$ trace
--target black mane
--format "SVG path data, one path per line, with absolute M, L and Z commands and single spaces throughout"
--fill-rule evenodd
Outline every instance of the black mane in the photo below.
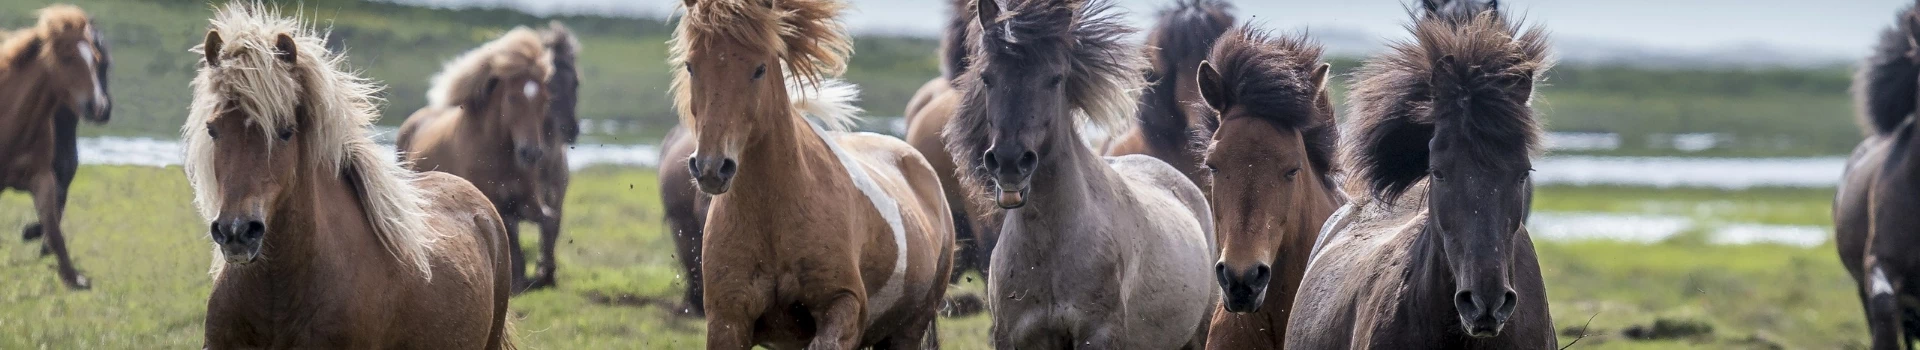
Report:
M 1353 130 L 1343 142 L 1343 163 L 1353 171 L 1348 192 L 1372 194 L 1375 198 L 1390 200 L 1427 175 L 1429 143 L 1434 137 L 1435 125 L 1444 124 L 1461 133 L 1472 155 L 1529 155 L 1537 151 L 1541 130 L 1528 105 L 1533 80 L 1549 67 L 1545 34 L 1539 27 L 1522 31 L 1518 23 L 1511 24 L 1490 11 L 1464 23 L 1423 20 L 1413 26 L 1414 42 L 1396 42 L 1385 56 L 1368 61 L 1358 74 L 1350 102 Z
M 1915 81 L 1920 69 L 1915 59 L 1916 52 L 1910 38 L 1920 37 L 1920 29 L 1914 26 L 1920 15 L 1912 5 L 1899 11 L 1894 25 L 1882 31 L 1880 40 L 1874 49 L 1874 53 L 1863 61 L 1855 75 L 1852 88 L 1857 118 L 1863 129 L 1872 134 L 1887 134 L 1894 130 L 1916 110 L 1916 90 L 1920 88 L 1920 81 Z
M 950 18 L 941 42 L 941 68 L 943 76 L 951 82 L 958 80 L 958 76 L 965 72 L 968 66 L 967 59 L 969 53 L 967 36 L 969 31 L 969 26 L 975 17 L 971 0 L 949 0 L 950 10 Z

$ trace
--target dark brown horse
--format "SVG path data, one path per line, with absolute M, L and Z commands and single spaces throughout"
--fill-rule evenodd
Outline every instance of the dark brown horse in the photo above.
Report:
M 1105 1 L 1013 0 L 1002 7 L 994 0 L 981 0 L 977 4 L 978 24 L 970 29 L 970 66 L 958 81 L 963 100 L 943 135 L 961 173 L 963 185 L 978 199 L 991 198 L 1005 219 L 989 272 L 988 289 L 994 347 L 1004 349 L 1153 349 L 1198 348 L 1204 341 L 1209 314 L 1219 292 L 1206 272 L 1214 259 L 1213 228 L 1204 194 L 1187 178 L 1162 161 L 1141 154 L 1104 159 L 1082 139 L 1083 130 L 1127 128 L 1133 116 L 1146 62 L 1141 47 L 1126 40 L 1133 31 Z
M 1392 44 L 1389 52 L 1366 63 L 1358 74 L 1350 102 L 1352 119 L 1342 143 L 1343 165 L 1352 171 L 1346 189 L 1356 199 L 1328 220 L 1295 299 L 1286 339 L 1288 349 L 1344 349 L 1348 348 L 1547 349 L 1558 347 L 1532 242 L 1523 224 L 1529 211 L 1531 161 L 1543 132 L 1529 107 L 1535 79 L 1548 68 L 1546 35 L 1538 28 L 1525 30 L 1487 11 L 1469 21 L 1422 20 L 1412 26 L 1414 40 Z
M 1261 29 L 1242 27 L 1223 36 L 1199 68 L 1196 80 L 1200 94 L 1221 119 L 1204 152 L 1204 165 L 1212 179 L 1210 202 L 1219 231 L 1220 261 L 1214 269 L 1225 296 L 1220 309 L 1215 311 L 1207 345 L 1211 349 L 1276 349 L 1282 347 L 1290 309 L 1318 232 L 1326 219 L 1345 199 L 1335 184 L 1334 148 L 1337 141 L 1334 112 L 1326 85 L 1330 66 L 1321 61 L 1321 46 L 1302 35 L 1274 36 Z
M 0 192 L 9 189 L 29 192 L 39 217 L 21 231 L 24 239 L 44 238 L 42 251 L 55 256 L 61 281 L 70 289 L 89 289 L 91 282 L 74 267 L 61 225 L 68 190 L 78 166 L 76 129 L 80 118 L 96 123 L 105 123 L 110 119 L 111 99 L 106 85 L 110 58 L 98 29 L 84 12 L 72 6 L 57 5 L 42 9 L 36 27 L 0 34 Z
M 845 70 L 851 40 L 838 17 L 845 4 L 834 0 L 687 0 L 672 42 L 671 61 L 677 69 L 672 88 L 683 125 L 691 125 L 696 151 L 686 162 L 700 190 L 713 197 L 704 232 L 701 263 L 709 349 L 747 349 L 757 345 L 775 349 L 919 348 L 930 341 L 951 268 L 953 244 L 952 219 L 932 168 L 905 142 L 878 134 L 841 132 L 854 121 L 856 89 L 834 78 Z
M 310 26 L 257 3 L 240 2 L 223 7 L 216 13 L 200 51 L 206 56 L 194 81 L 189 119 L 182 130 L 187 149 L 185 171 L 194 190 L 197 209 L 211 224 L 209 233 L 215 245 L 214 281 L 205 319 L 205 346 L 210 349 L 259 348 L 373 348 L 508 349 L 508 248 L 503 223 L 483 193 L 462 179 L 440 172 L 414 173 L 401 167 L 368 136 L 377 115 L 377 87 L 341 68 L 344 58 L 331 53 Z
M 1219 38 L 1236 23 L 1231 5 L 1222 0 L 1178 0 L 1176 6 L 1160 12 L 1157 26 L 1146 36 L 1153 68 L 1148 73 L 1149 88 L 1139 99 L 1140 107 L 1135 118 L 1137 123 L 1131 132 L 1120 136 L 1105 152 L 1110 156 L 1137 154 L 1149 155 L 1166 162 L 1185 175 L 1204 191 L 1208 188 L 1208 174 L 1201 167 L 1201 148 L 1193 141 L 1202 140 L 1217 126 L 1216 116 L 1202 102 L 1194 73 Z
M 1864 62 L 1854 79 L 1853 93 L 1860 122 L 1869 135 L 1852 153 L 1835 199 L 1833 214 L 1836 227 L 1835 240 L 1841 262 L 1855 279 L 1871 333 L 1873 349 L 1912 349 L 1912 344 L 1920 334 L 1920 304 L 1915 297 L 1920 288 L 1920 258 L 1911 253 L 1920 243 L 1920 235 L 1913 234 L 1912 228 L 1920 226 L 1913 214 L 1920 207 L 1920 157 L 1920 132 L 1916 132 L 1913 117 L 1920 93 L 1920 28 L 1920 9 L 1911 6 L 1899 12 L 1895 25 L 1883 32 L 1874 54 Z
M 565 190 L 548 188 L 555 184 L 544 179 L 550 175 L 564 176 L 564 171 L 554 171 L 555 167 L 565 168 L 563 155 L 558 162 L 546 158 L 549 152 L 564 152 L 564 144 L 548 131 L 555 123 L 549 119 L 553 54 L 538 32 L 523 27 L 513 29 L 502 36 L 449 62 L 443 71 L 434 77 L 428 105 L 411 115 L 400 127 L 395 144 L 405 162 L 415 171 L 441 171 L 457 175 L 481 188 L 507 222 L 516 292 L 554 285 L 552 248 L 557 238 L 560 216 L 550 201 Z M 525 262 L 518 238 L 520 221 L 538 222 L 543 232 L 541 246 L 543 255 L 535 277 L 526 277 Z

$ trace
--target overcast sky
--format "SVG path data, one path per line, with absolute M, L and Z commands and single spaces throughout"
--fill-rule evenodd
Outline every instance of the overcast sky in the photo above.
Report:
M 1533 23 L 1544 25 L 1560 38 L 1643 46 L 1655 50 L 1697 51 L 1759 46 L 1780 49 L 1801 54 L 1834 57 L 1857 57 L 1865 54 L 1879 30 L 1891 24 L 1905 0 L 1829 0 L 1807 1 L 1749 0 L 1502 0 L 1511 13 L 1523 15 Z M 1276 28 L 1307 28 L 1318 31 L 1357 33 L 1385 38 L 1402 36 L 1407 0 L 1234 0 L 1243 19 L 1251 18 Z M 850 0 L 853 5 L 847 21 L 857 33 L 891 32 L 931 35 L 940 30 L 946 0 Z M 393 0 L 399 2 L 462 6 L 506 6 L 537 13 L 562 12 L 659 16 L 671 12 L 677 0 Z M 1117 0 L 1118 4 L 1145 25 L 1148 16 L 1174 0 Z

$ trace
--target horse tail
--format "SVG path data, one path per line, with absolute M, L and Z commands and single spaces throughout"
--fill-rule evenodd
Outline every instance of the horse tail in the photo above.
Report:
M 966 71 L 969 51 L 967 47 L 967 34 L 969 25 L 974 21 L 972 0 L 949 0 L 950 9 L 950 20 L 945 30 L 941 45 L 941 66 L 943 77 L 947 78 L 950 82 L 957 81 L 957 77 Z
M 1913 46 L 1913 40 L 1920 40 L 1920 14 L 1911 7 L 1900 12 L 1895 25 L 1884 30 L 1871 56 L 1867 57 L 1855 74 L 1852 89 L 1856 113 L 1856 120 L 1868 135 L 1888 135 L 1916 111 L 1916 93 L 1920 88 L 1920 82 L 1915 78 L 1920 72 L 1915 56 L 1920 53 Z
M 502 332 L 498 335 L 497 340 L 500 346 L 499 349 L 506 350 L 516 350 L 519 348 L 513 343 L 517 340 L 515 335 L 517 331 L 510 313 L 504 316 Z

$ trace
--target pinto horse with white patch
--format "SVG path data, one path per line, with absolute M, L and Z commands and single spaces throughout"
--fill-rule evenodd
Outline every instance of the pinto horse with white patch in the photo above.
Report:
M 930 338 L 951 270 L 953 246 L 952 218 L 931 166 L 904 141 L 876 134 L 844 132 L 858 110 L 850 105 L 857 90 L 833 78 L 844 71 L 851 41 L 838 17 L 846 4 L 832 0 L 685 0 L 670 52 L 677 70 L 672 88 L 683 125 L 691 125 L 696 150 L 686 162 L 700 191 L 713 196 L 707 219 L 701 263 L 709 349 L 747 349 L 757 345 L 778 349 L 920 348 Z

